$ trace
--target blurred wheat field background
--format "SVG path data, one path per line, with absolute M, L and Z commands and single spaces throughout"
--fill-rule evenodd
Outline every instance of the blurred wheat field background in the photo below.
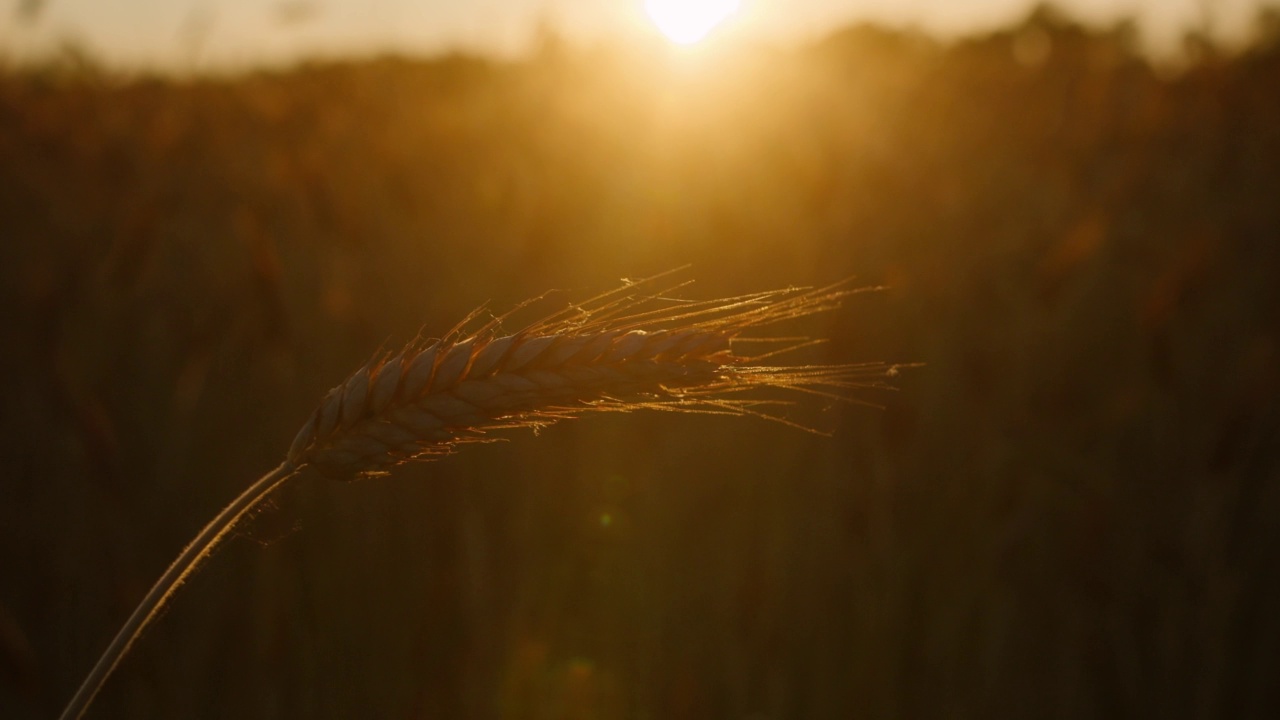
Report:
M 729 52 L 700 64 L 637 49 L 578 50 L 552 43 L 520 62 L 457 56 L 302 64 L 294 69 L 186 78 L 126 77 L 77 61 L 0 72 L 0 378 L 0 716 L 54 716 L 138 599 L 203 522 L 280 457 L 317 400 L 379 348 L 442 332 L 483 301 L 501 308 L 554 287 L 582 293 L 690 263 L 696 298 L 857 278 L 892 288 L 801 324 L 797 332 L 831 339 L 805 356 L 813 362 L 924 362 L 878 410 L 814 401 L 794 411 L 831 438 L 744 419 L 642 415 L 594 417 L 359 483 L 308 482 L 281 495 L 187 585 L 106 686 L 89 717 L 577 718 L 1268 717 L 1280 710 L 1280 300 L 1280 21 L 1261 17 L 1253 46 L 1233 54 L 1206 44 L 1177 72 L 1149 64 L 1124 26 L 1098 31 L 1042 11 L 1014 28 L 953 43 L 860 25 L 795 50 Z

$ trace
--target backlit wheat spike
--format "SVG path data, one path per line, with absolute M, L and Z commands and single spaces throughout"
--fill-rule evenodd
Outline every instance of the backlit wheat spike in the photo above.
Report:
M 337 478 L 377 475 L 404 461 L 448 453 L 464 443 L 490 441 L 489 430 L 539 426 L 588 412 L 645 409 L 759 416 L 790 424 L 769 411 L 779 401 L 740 394 L 744 391 L 771 387 L 855 401 L 850 392 L 883 384 L 897 369 L 883 364 L 800 366 L 764 365 L 760 361 L 812 343 L 784 337 L 785 348 L 754 356 L 739 354 L 734 346 L 768 339 L 745 335 L 760 328 L 835 308 L 841 299 L 858 291 L 843 284 L 816 290 L 788 289 L 709 301 L 676 300 L 651 289 L 657 279 L 652 277 L 567 307 L 508 335 L 500 331 L 509 314 L 468 330 L 480 317 L 479 310 L 439 340 L 413 343 L 399 353 L 378 357 L 328 392 L 297 435 L 283 463 L 254 483 L 213 519 L 168 568 L 114 638 L 61 716 L 65 720 L 80 718 L 116 665 L 185 579 L 211 554 L 237 522 L 269 495 L 309 466 Z
M 827 309 L 849 290 L 767 292 L 709 303 L 663 303 L 656 298 L 608 297 L 601 303 L 543 320 L 517 333 L 502 336 L 493 322 L 469 336 L 460 333 L 371 362 L 327 394 L 293 442 L 287 460 L 296 467 L 312 466 L 336 477 L 377 474 L 403 461 L 449 452 L 459 444 L 487 440 L 486 429 L 541 424 L 588 410 L 628 410 L 638 408 L 749 410 L 752 404 L 726 402 L 712 398 L 759 386 L 836 390 L 867 385 L 892 373 L 890 366 L 768 367 L 750 364 L 750 358 L 735 354 L 731 343 L 747 329 Z M 664 307 L 644 311 L 637 308 L 657 303 Z

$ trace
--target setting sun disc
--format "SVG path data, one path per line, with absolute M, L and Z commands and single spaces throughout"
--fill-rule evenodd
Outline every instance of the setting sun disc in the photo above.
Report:
M 677 44 L 690 45 L 702 39 L 718 25 L 734 14 L 739 8 L 739 0 L 646 0 L 645 9 L 650 18 L 660 31 L 669 39 Z

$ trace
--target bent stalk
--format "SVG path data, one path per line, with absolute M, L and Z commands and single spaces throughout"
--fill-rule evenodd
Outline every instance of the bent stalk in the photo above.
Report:
M 297 475 L 298 470 L 288 461 L 270 471 L 242 493 L 211 521 L 171 564 L 132 613 L 81 685 L 61 715 L 59 720 L 79 720 L 108 678 L 139 636 L 171 598 L 178 588 L 220 544 L 243 516 L 283 484 Z

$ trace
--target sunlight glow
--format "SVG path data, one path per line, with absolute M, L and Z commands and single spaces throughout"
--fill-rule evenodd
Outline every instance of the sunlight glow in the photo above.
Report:
M 673 42 L 684 45 L 690 45 L 701 40 L 717 26 L 739 10 L 739 0 L 646 0 L 645 9 L 650 18 L 660 31 Z

